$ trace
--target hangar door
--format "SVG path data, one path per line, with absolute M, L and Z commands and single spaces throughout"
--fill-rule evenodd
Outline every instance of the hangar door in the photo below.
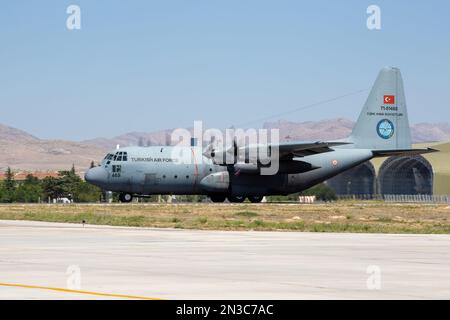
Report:
M 361 195 L 365 194 L 371 195 L 375 193 L 375 171 L 371 161 L 367 161 L 330 179 L 327 181 L 327 185 L 334 189 L 335 193 L 339 195 Z
M 381 194 L 397 194 L 412 195 L 419 194 L 432 195 L 433 179 L 433 170 L 431 164 L 423 157 L 419 155 L 415 156 L 391 157 L 384 161 L 379 171 L 378 181 Z

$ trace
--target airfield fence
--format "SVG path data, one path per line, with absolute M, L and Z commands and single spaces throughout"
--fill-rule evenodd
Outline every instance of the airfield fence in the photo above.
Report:
M 446 203 L 450 204 L 450 196 L 444 195 L 427 195 L 423 194 L 411 195 L 386 194 L 385 195 L 375 194 L 356 194 L 354 195 L 339 195 L 337 196 L 339 200 L 376 200 L 388 202 L 411 203 Z

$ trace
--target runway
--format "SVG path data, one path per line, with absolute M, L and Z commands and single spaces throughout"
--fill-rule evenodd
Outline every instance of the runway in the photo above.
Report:
M 198 231 L 194 230 L 133 228 L 69 224 L 20 221 L 0 221 L 0 299 L 102 299 L 133 298 L 192 299 L 407 299 L 450 299 L 450 235 L 411 235 L 263 232 Z

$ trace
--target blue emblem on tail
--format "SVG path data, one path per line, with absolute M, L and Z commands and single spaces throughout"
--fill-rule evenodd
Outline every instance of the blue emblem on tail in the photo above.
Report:
M 379 121 L 377 125 L 377 132 L 379 136 L 383 139 L 388 139 L 392 137 L 394 133 L 394 125 L 390 120 L 386 119 L 383 119 Z

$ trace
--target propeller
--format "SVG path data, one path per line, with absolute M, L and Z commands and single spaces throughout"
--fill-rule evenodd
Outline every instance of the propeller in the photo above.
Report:
M 209 143 L 205 148 L 202 154 L 209 159 L 214 158 L 215 156 L 215 149 L 212 143 Z
M 215 140 L 212 139 L 210 143 L 206 146 L 202 154 L 208 159 L 212 159 L 215 164 L 224 165 L 228 165 L 227 160 L 229 160 L 229 155 L 232 155 L 233 159 L 232 165 L 233 164 L 237 163 L 238 145 L 236 137 L 233 138 L 232 146 L 223 148 L 216 145 Z
M 233 142 L 232 150 L 233 156 L 233 164 L 236 164 L 237 163 L 238 149 L 237 137 L 235 136 L 234 135 Z

